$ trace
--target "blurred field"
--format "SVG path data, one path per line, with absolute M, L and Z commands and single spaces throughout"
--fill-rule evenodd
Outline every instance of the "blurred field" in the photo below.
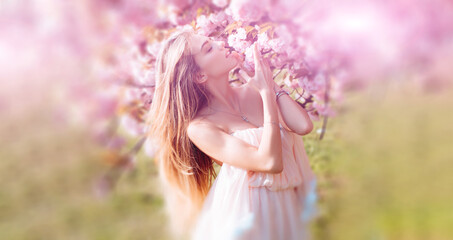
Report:
M 314 170 L 318 175 L 321 215 L 312 225 L 315 239 L 337 240 L 367 239 L 371 240 L 390 239 L 400 240 L 413 239 L 453 239 L 453 194 L 451 190 L 453 162 L 451 150 L 453 90 L 446 90 L 435 93 L 425 93 L 418 89 L 396 83 L 389 85 L 374 86 L 363 92 L 349 94 L 337 117 L 329 119 L 325 137 L 321 142 L 316 131 L 322 122 L 316 122 L 315 130 L 304 139 Z M 0 128 L 0 239 L 119 239 L 167 239 L 164 229 L 166 222 L 162 209 L 162 199 L 156 191 L 155 180 L 156 173 L 151 160 L 140 153 L 137 168 L 123 175 L 111 197 L 104 200 L 97 199 L 92 195 L 91 183 L 106 168 L 97 157 L 97 148 L 88 140 L 83 129 L 55 124 L 49 108 L 36 106 L 25 113 L 10 115 L 2 121 Z
M 453 208 L 452 204 L 453 194 L 451 187 L 453 177 L 450 172 L 453 166 L 452 160 L 451 139 L 453 128 L 451 124 L 453 96 L 451 90 L 434 93 L 424 93 L 418 89 L 396 82 L 385 86 L 373 86 L 368 91 L 348 96 L 343 113 L 331 121 L 329 139 L 318 146 L 318 151 L 313 148 L 312 159 L 317 167 L 319 162 L 327 165 L 316 168 L 317 172 L 326 179 L 320 191 L 327 191 L 323 203 L 328 213 L 314 225 L 319 239 L 453 239 Z

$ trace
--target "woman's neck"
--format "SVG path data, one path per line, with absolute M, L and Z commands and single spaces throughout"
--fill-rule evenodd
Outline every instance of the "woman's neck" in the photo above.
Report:
M 207 81 L 207 87 L 211 95 L 211 103 L 209 106 L 214 109 L 232 112 L 232 113 L 236 111 L 237 106 L 238 102 L 237 97 L 238 97 L 236 93 L 229 83 L 229 75 L 225 75 L 217 79 L 211 79 Z

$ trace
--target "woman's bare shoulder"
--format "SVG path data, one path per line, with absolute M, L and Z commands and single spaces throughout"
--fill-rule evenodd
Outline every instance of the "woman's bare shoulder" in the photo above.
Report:
M 198 129 L 206 127 L 211 127 L 216 128 L 222 131 L 226 132 L 224 128 L 215 123 L 216 122 L 212 119 L 212 115 L 206 115 L 202 114 L 198 115 L 197 113 L 197 115 L 194 119 L 189 122 L 188 127 Z

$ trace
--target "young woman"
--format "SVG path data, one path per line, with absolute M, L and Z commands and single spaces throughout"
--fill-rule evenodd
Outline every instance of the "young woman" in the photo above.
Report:
M 229 72 L 240 66 L 240 56 L 235 52 L 230 52 L 222 43 L 192 32 L 184 31 L 173 34 L 164 44 L 158 57 L 156 69 L 156 85 L 153 102 L 149 114 L 149 135 L 159 147 L 155 157 L 159 172 L 166 208 L 172 228 L 177 237 L 189 236 L 193 239 L 309 239 L 307 221 L 313 217 L 316 199 L 316 178 L 310 167 L 301 136 L 310 132 L 313 126 L 306 111 L 274 83 L 269 66 L 261 57 L 256 45 L 254 49 L 255 73 L 251 76 L 243 70 L 239 71 L 240 78 L 246 83 L 234 88 L 229 82 Z M 213 162 L 221 166 L 217 177 Z

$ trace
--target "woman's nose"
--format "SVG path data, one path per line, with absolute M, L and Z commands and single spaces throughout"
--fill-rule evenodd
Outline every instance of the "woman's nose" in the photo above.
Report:
M 221 48 L 221 49 L 225 48 L 225 42 L 221 41 L 218 41 L 218 43 Z

